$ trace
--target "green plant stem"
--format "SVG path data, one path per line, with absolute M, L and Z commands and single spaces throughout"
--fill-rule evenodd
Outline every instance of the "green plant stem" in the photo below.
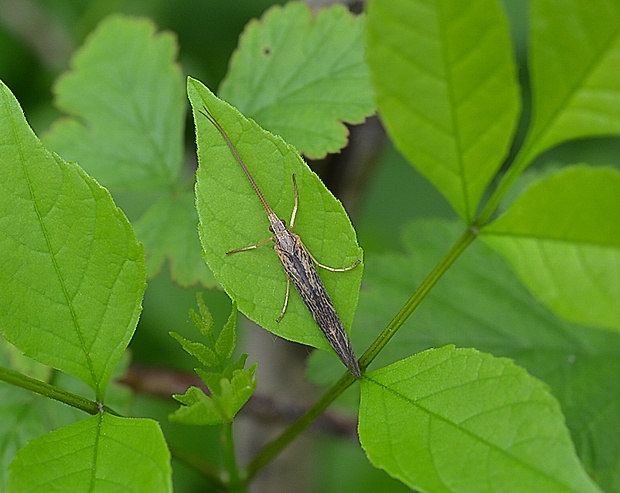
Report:
M 0 380 L 39 394 L 43 396 L 51 398 L 93 415 L 103 411 L 117 416 L 121 416 L 110 408 L 102 405 L 98 402 L 89 400 L 83 397 L 61 389 L 42 381 L 27 376 L 15 371 L 0 366 Z
M 263 448 L 253 459 L 247 466 L 247 480 L 249 480 L 254 476 L 276 456 L 295 438 L 317 419 L 334 400 L 356 380 L 351 373 L 347 371 L 311 408 L 293 423 L 279 436 Z
M 472 226 L 466 230 L 452 247 L 428 275 L 384 330 L 379 335 L 362 356 L 359 361 L 359 365 L 363 372 L 370 364 L 403 324 L 447 270 L 473 241 L 477 235 L 477 226 Z
M 536 144 L 536 136 L 529 134 L 526 140 L 508 169 L 484 206 L 478 218 L 477 223 L 481 229 L 488 223 L 498 207 L 501 201 L 517 179 L 522 173 L 525 168 L 530 164 L 533 159 L 533 154 Z
M 228 475 L 229 492 L 242 493 L 246 492 L 245 483 L 241 483 L 241 478 L 236 458 L 233 431 L 233 422 L 222 424 L 221 436 L 223 455 L 223 463 Z
M 473 226 L 466 230 L 455 244 L 430 273 L 390 323 L 381 333 L 359 360 L 360 367 L 362 371 L 369 365 L 402 325 L 447 270 L 468 246 L 473 242 L 477 235 L 477 228 Z M 353 383 L 356 379 L 347 371 L 312 407 L 292 424 L 279 436 L 262 449 L 247 466 L 247 481 L 255 475 L 286 447 L 295 437 L 301 433 L 317 418 L 324 412 L 327 407 Z

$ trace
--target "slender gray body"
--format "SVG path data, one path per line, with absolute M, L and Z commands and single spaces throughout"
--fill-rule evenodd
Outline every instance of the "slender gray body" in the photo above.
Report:
M 270 240 L 274 240 L 274 248 L 281 261 L 287 277 L 287 282 L 292 282 L 322 332 L 339 357 L 353 375 L 359 379 L 361 375 L 357 360 L 346 332 L 320 277 L 315 269 L 314 264 L 333 271 L 344 271 L 352 269 L 359 264 L 359 260 L 347 268 L 337 269 L 320 264 L 312 256 L 303 243 L 300 237 L 291 231 L 294 225 L 298 201 L 296 181 L 293 174 L 293 181 L 295 192 L 295 204 L 290 222 L 291 230 L 287 229 L 286 224 L 276 215 L 267 202 L 231 141 L 224 130 L 206 108 L 201 113 L 213 124 L 223 137 L 237 161 L 241 167 L 262 204 L 267 214 L 270 224 L 270 229 L 274 236 L 257 244 L 226 252 L 230 254 L 255 248 Z M 287 307 L 289 291 L 287 283 L 287 289 L 284 307 L 278 321 L 283 317 Z
M 313 259 L 298 235 L 287 230 L 283 222 L 276 216 L 277 221 L 281 224 L 281 228 L 274 228 L 272 223 L 272 229 L 275 235 L 274 242 L 274 248 L 280 259 L 284 269 L 314 319 L 329 343 L 342 361 L 356 378 L 360 378 L 360 372 L 356 357 L 347 334 L 321 279 L 315 268 Z

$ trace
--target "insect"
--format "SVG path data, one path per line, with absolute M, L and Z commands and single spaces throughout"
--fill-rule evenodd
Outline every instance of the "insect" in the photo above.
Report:
M 294 203 L 289 228 L 287 228 L 285 221 L 279 218 L 269 205 L 227 134 L 206 107 L 200 111 L 220 133 L 244 172 L 267 214 L 273 236 L 265 239 L 256 244 L 228 251 L 227 255 L 258 248 L 270 241 L 274 241 L 274 249 L 279 257 L 287 276 L 287 284 L 283 309 L 277 319 L 279 323 L 285 314 L 288 304 L 291 281 L 322 332 L 343 363 L 356 378 L 360 378 L 360 371 L 357 360 L 346 332 L 320 277 L 315 269 L 315 265 L 333 272 L 343 272 L 351 270 L 361 263 L 359 259 L 350 266 L 342 268 L 335 268 L 324 265 L 317 261 L 305 246 L 299 236 L 293 232 L 298 205 L 298 190 L 295 176 L 293 173 Z

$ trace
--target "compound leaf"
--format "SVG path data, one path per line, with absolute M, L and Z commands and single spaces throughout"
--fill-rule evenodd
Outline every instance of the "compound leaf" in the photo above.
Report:
M 573 323 L 557 316 L 528 291 L 502 256 L 483 242 L 474 242 L 435 287 L 372 364 L 371 368 L 389 364 L 432 347 L 455 344 L 511 358 L 533 375 L 547 383 L 559 400 L 578 453 L 586 468 L 605 491 L 614 491 L 618 476 L 618 465 L 608 458 L 620 456 L 620 398 L 620 382 L 616 377 L 620 372 L 620 333 L 608 330 L 598 330 Z M 391 252 L 372 256 L 367 263 L 364 275 L 365 287 L 362 291 L 354 326 L 362 328 L 353 332 L 353 342 L 359 347 L 368 347 L 376 337 L 376 327 L 385 327 L 462 232 L 462 224 L 426 220 L 413 223 L 403 230 L 402 253 Z M 310 374 L 314 380 L 326 384 L 333 383 L 339 375 L 338 362 L 325 353 L 317 351 L 311 355 Z M 351 407 L 357 409 L 359 401 L 351 394 Z

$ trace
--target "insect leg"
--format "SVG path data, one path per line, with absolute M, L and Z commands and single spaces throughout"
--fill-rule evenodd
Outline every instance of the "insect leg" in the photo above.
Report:
M 295 219 L 296 217 L 298 206 L 298 191 L 295 174 L 293 174 L 292 177 L 294 189 L 294 205 L 291 217 L 289 228 L 291 232 L 293 231 Z
M 275 241 L 274 237 L 270 237 L 264 240 L 263 240 L 256 244 L 240 248 L 234 249 L 225 253 L 228 255 L 244 251 L 255 249 L 269 242 L 270 241 Z
M 292 233 L 294 226 L 294 224 L 298 208 L 298 189 L 296 181 L 296 177 L 293 173 L 292 177 L 294 189 L 294 205 L 292 213 L 290 222 L 289 229 Z M 325 265 L 318 262 L 316 258 L 308 251 L 309 254 L 313 262 L 318 266 L 327 270 L 334 272 L 343 272 L 351 270 L 361 263 L 359 259 L 349 266 L 344 268 L 333 268 Z
M 358 265 L 359 265 L 361 261 L 359 259 L 349 266 L 342 268 L 335 268 L 325 265 L 321 263 L 313 256 L 311 252 L 307 251 L 310 257 L 315 264 L 316 265 L 322 268 L 332 272 L 345 272 L 353 269 Z
M 288 276 L 286 276 L 287 282 L 285 298 L 283 308 L 280 314 L 276 320 L 279 323 L 285 314 L 288 304 L 289 297 L 290 291 L 290 280 Z

